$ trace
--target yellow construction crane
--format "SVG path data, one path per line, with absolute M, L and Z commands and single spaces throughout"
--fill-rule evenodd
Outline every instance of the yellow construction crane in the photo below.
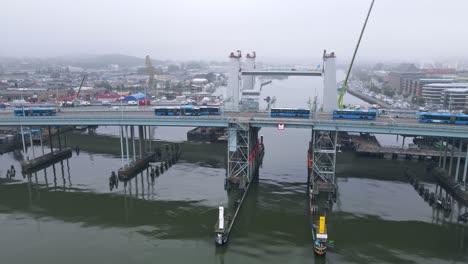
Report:
M 155 85 L 155 81 L 156 71 L 151 62 L 150 56 L 148 55 L 146 55 L 145 60 L 145 64 L 147 68 L 147 72 L 149 77 L 148 84 L 149 89 L 150 87 L 150 90 L 155 86 L 156 96 L 157 96 L 157 86 L 156 88 Z M 146 91 L 145 92 L 145 96 L 147 96 Z M 144 99 L 148 100 L 147 98 Z

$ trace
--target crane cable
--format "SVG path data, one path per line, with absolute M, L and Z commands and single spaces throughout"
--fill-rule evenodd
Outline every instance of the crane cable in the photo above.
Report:
M 340 95 L 338 101 L 338 105 L 339 109 L 343 109 L 344 107 L 343 103 L 343 99 L 349 77 L 355 58 L 358 49 L 364 32 L 366 25 L 372 9 L 374 2 L 374 0 L 372 0 L 371 4 L 369 9 L 363 26 L 355 49 L 354 52 L 351 62 L 346 75 L 345 80 L 341 89 Z

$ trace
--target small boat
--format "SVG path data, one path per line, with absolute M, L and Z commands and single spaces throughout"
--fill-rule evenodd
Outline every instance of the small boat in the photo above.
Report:
M 317 255 L 321 255 L 320 256 L 325 254 L 327 249 L 327 242 L 321 242 L 320 239 L 316 239 L 314 242 L 314 251 Z
M 328 236 L 326 231 L 325 216 L 320 216 L 319 221 L 319 226 L 314 225 L 315 232 L 314 245 L 313 243 L 314 251 L 315 253 L 320 256 L 325 255 L 327 250 L 328 244 Z

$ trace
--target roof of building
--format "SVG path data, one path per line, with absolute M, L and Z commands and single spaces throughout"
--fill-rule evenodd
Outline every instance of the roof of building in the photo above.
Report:
M 455 92 L 464 93 L 468 93 L 468 87 L 466 88 L 451 88 L 443 90 L 445 92 Z
M 134 94 L 127 96 L 122 100 L 126 101 L 134 101 L 145 100 L 145 94 L 141 93 L 137 93 L 135 94 Z
M 453 88 L 468 88 L 468 83 L 429 83 L 431 84 L 426 84 L 422 87 L 427 87 L 425 86 L 432 87 L 437 87 L 444 88 L 442 87 Z
M 450 79 L 434 78 L 423 78 L 419 79 L 419 81 L 424 82 L 446 82 L 450 83 L 454 81 L 454 79 Z

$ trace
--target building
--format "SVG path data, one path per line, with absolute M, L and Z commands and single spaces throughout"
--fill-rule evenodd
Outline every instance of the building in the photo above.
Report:
M 49 100 L 51 96 L 63 96 L 67 95 L 67 89 L 58 89 L 36 88 L 9 88 L 5 90 L 0 90 L 0 96 L 3 100 L 10 101 L 23 99 L 27 100 L 33 98 L 34 100 L 45 101 Z
M 432 84 L 427 84 L 423 86 L 422 92 L 422 96 L 426 101 L 427 104 L 438 105 L 444 105 L 444 100 L 442 96 L 443 91 L 449 89 L 464 89 L 468 88 L 468 83 L 430 83 Z
M 258 111 L 259 109 L 259 105 L 260 91 L 258 90 L 246 90 L 242 91 L 242 96 L 240 102 L 240 108 L 243 110 L 251 110 Z
M 468 95 L 468 82 L 466 85 L 467 88 L 453 88 L 447 89 L 442 91 L 442 101 L 445 108 L 449 110 L 464 110 L 466 106 L 466 99 Z
M 454 68 L 426 68 L 421 70 L 426 74 L 437 75 L 455 75 L 457 74 L 457 70 Z
M 421 96 L 422 94 L 422 87 L 427 84 L 440 83 L 450 83 L 454 82 L 454 79 L 444 78 L 404 78 L 402 82 L 403 84 L 402 91 L 403 89 L 403 94 L 406 96 Z
M 410 64 L 404 63 L 406 64 L 401 64 L 393 71 L 389 72 L 388 77 L 389 83 L 391 88 L 396 92 L 401 93 L 403 92 L 404 84 L 404 79 L 414 79 L 423 78 L 427 75 L 425 73 L 420 71 L 414 64 Z

